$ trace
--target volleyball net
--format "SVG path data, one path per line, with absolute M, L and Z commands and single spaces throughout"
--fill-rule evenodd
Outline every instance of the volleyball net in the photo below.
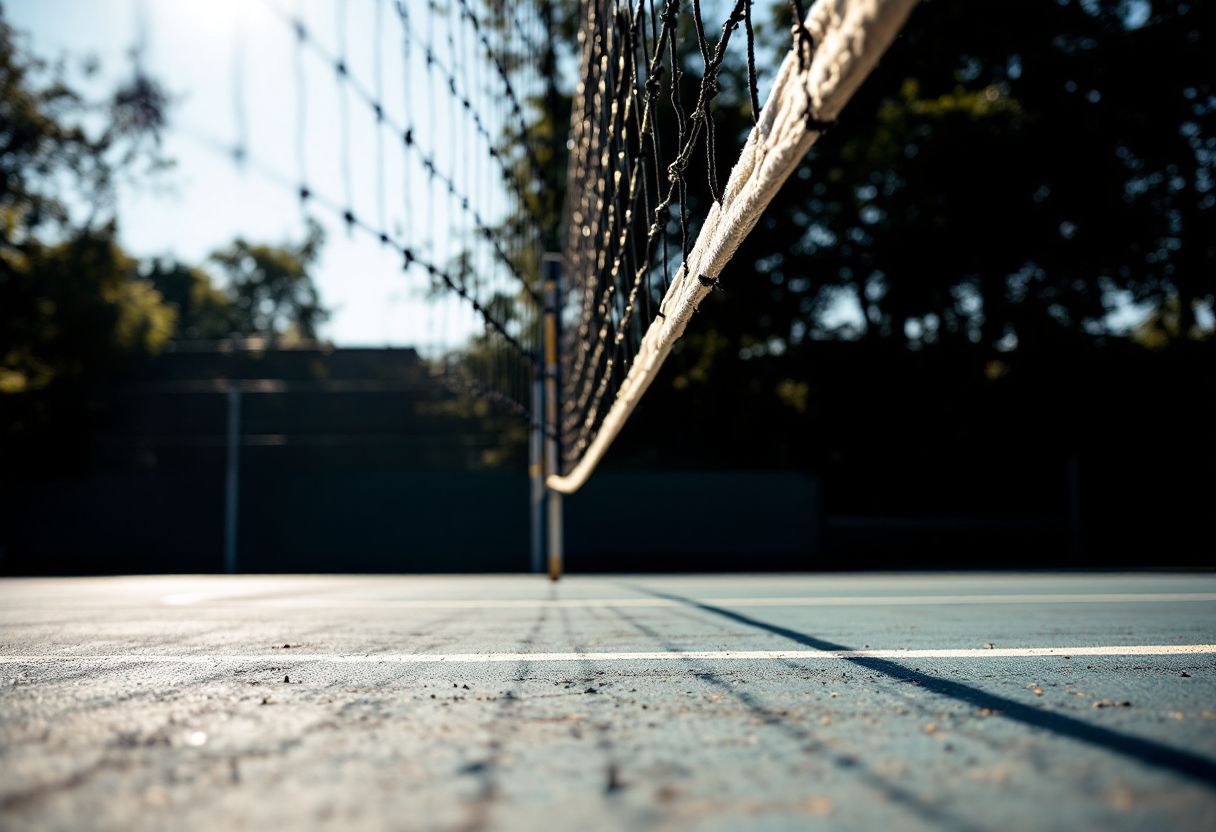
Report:
M 429 296 L 459 302 L 478 324 L 434 361 L 447 381 L 543 426 L 550 447 L 546 485 L 567 494 L 584 484 L 639 402 L 707 293 L 722 287 L 730 258 L 816 139 L 826 131 L 893 40 L 917 0 L 819 0 L 805 12 L 801 0 L 791 0 L 789 46 L 761 106 L 752 0 L 724 0 L 711 11 L 705 0 L 584 0 L 561 8 L 578 23 L 568 137 L 559 120 L 562 81 L 553 0 L 375 0 L 366 4 L 264 1 L 246 6 L 269 21 L 250 39 L 239 26 L 231 65 L 233 125 L 229 135 L 195 127 L 194 134 L 242 167 L 294 194 L 303 212 L 326 214 L 352 234 L 395 254 L 404 273 L 424 276 Z M 250 102 L 255 64 L 270 67 L 275 96 L 289 111 L 287 132 L 259 129 L 259 106 Z M 733 166 L 724 165 L 740 136 L 717 134 L 721 106 L 749 110 L 753 126 Z M 545 281 L 545 259 L 560 262 L 560 279 Z M 332 133 L 329 145 L 317 144 L 318 133 Z M 544 321 L 547 282 L 550 322 Z
M 549 540 L 551 575 L 561 573 L 561 499 L 583 485 L 620 432 L 707 295 L 727 282 L 730 259 L 815 141 L 827 130 L 899 32 L 917 0 L 819 0 L 808 10 L 791 0 L 789 35 L 762 106 L 752 0 L 721 0 L 712 10 L 704 0 L 585 0 L 560 6 L 551 0 L 330 0 L 320 3 L 262 0 L 239 8 L 263 18 L 258 28 L 238 26 L 231 66 L 232 129 L 177 125 L 242 168 L 290 195 L 305 215 L 324 215 L 363 244 L 392 254 L 403 274 L 422 280 L 434 311 L 458 305 L 476 325 L 429 356 L 444 381 L 530 422 L 534 566 L 539 568 L 541 539 Z M 730 128 L 722 107 L 750 114 L 751 129 L 731 165 L 743 131 Z M 252 93 L 267 87 L 277 115 L 268 122 Z M 561 14 L 578 26 L 572 45 L 560 37 Z M 568 134 L 562 101 L 570 103 Z

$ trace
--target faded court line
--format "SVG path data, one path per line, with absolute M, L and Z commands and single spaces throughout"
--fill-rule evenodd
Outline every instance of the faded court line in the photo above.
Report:
M 0 656 L 0 664 L 35 663 L 85 663 L 134 664 L 147 663 L 214 664 L 251 662 L 361 664 L 391 663 L 406 664 L 533 662 L 605 662 L 711 660 L 737 661 L 772 660 L 846 660 L 862 658 L 900 659 L 972 659 L 1045 657 L 1062 658 L 1105 656 L 1118 657 L 1192 655 L 1216 655 L 1216 644 L 1191 644 L 1187 645 L 1148 645 L 1002 648 L 829 650 L 687 651 L 502 653 L 431 654 L 376 654 L 356 655 L 296 653 L 214 655 L 198 654 L 176 655 L 150 654 L 94 655 L 44 654 Z
M 926 595 L 883 596 L 819 596 L 706 598 L 690 599 L 695 603 L 732 607 L 775 607 L 943 605 L 1140 603 L 1216 602 L 1216 592 L 1193 592 L 1189 593 L 1110 593 Z M 163 597 L 162 603 L 171 606 L 198 605 L 237 605 L 247 607 L 301 608 L 456 609 L 619 608 L 688 606 L 683 602 L 657 597 L 590 599 L 400 599 L 351 597 L 265 598 L 243 600 L 240 595 L 190 593 Z

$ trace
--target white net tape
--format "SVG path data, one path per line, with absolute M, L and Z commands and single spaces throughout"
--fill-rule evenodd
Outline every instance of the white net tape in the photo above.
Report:
M 834 121 L 899 32 L 917 0 L 817 0 L 804 21 L 817 47 L 810 61 L 800 60 L 797 41 L 782 63 L 771 92 L 731 174 L 720 203 L 713 204 L 684 266 L 679 269 L 662 302 L 667 316 L 656 318 L 647 330 L 637 354 L 597 434 L 573 468 L 563 476 L 548 476 L 547 486 L 567 495 L 579 489 L 591 474 L 653 380 L 699 305 L 771 200 L 821 134 L 814 126 Z

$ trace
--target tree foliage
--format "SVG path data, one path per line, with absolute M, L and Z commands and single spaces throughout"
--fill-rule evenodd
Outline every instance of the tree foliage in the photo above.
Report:
M 285 340 L 318 339 L 318 327 L 329 317 L 310 273 L 323 245 L 324 233 L 318 222 L 309 219 L 303 240 L 276 245 L 252 242 L 241 237 L 210 255 L 207 263 L 195 267 L 169 258 L 152 258 L 145 266 L 144 275 L 178 316 L 174 338 L 190 340 L 215 340 L 232 336 L 261 337 L 273 344 Z M 223 279 L 217 280 L 206 267 L 217 267 Z
M 905 31 L 842 116 L 841 123 L 817 144 L 723 275 L 726 292 L 713 295 L 684 349 L 699 356 L 675 380 L 678 385 L 707 382 L 720 360 L 777 358 L 797 375 L 800 355 L 821 340 L 874 340 L 892 349 L 933 350 L 954 344 L 977 355 L 981 368 L 1072 343 L 1098 345 L 1129 333 L 1111 322 L 1113 314 L 1133 308 L 1169 310 L 1170 327 L 1156 327 L 1154 345 L 1209 336 L 1216 290 L 1216 90 L 1209 53 L 1216 30 L 1216 9 L 1210 4 L 1108 0 L 968 3 L 961 0 L 938 0 L 918 6 Z M 751 125 L 744 93 L 718 100 L 718 134 L 743 139 Z M 737 61 L 724 94 L 745 82 Z M 738 146 L 720 148 L 721 165 L 730 166 Z M 707 208 L 707 196 L 693 194 L 693 215 Z M 781 5 L 775 28 L 787 32 L 788 14 Z
M 213 278 L 202 268 L 185 264 L 170 258 L 155 258 L 147 263 L 145 276 L 176 314 L 175 338 L 190 340 L 206 340 L 227 338 L 235 332 L 231 302 L 227 294 L 215 285 Z
M 127 181 L 140 182 L 172 165 L 161 153 L 159 140 L 170 101 L 154 81 L 138 73 L 108 97 L 90 100 L 69 82 L 64 64 L 53 66 L 27 52 L 20 35 L 5 22 L 0 6 L 0 446 L 8 471 L 32 464 L 50 470 L 79 467 L 85 460 L 84 444 L 101 419 L 100 397 L 134 361 L 156 354 L 172 338 L 221 338 L 233 334 L 316 338 L 316 327 L 327 318 L 308 271 L 324 240 L 319 227 L 311 223 L 304 242 L 275 247 L 238 240 L 212 257 L 228 281 L 222 291 L 205 271 L 162 259 L 142 265 L 118 244 L 117 189 Z
M 158 148 L 167 99 L 153 82 L 138 77 L 105 100 L 89 100 L 66 82 L 63 66 L 53 68 L 27 53 L 11 26 L 0 15 L 0 444 L 10 465 L 39 437 L 80 436 L 79 426 L 90 421 L 92 394 L 136 356 L 155 352 L 172 334 L 175 316 L 116 243 L 115 188 L 123 175 L 166 167 Z M 67 439 L 60 444 L 66 457 L 79 450 Z
M 1040 339 L 1109 337 L 1108 313 L 1131 302 L 1158 306 L 1177 298 L 1183 336 L 1194 335 L 1195 313 L 1211 307 L 1216 289 L 1216 198 L 1212 195 L 1216 145 L 1216 92 L 1207 55 L 1216 22 L 1210 3 L 1044 2 L 932 2 L 919 6 L 906 32 L 848 110 L 838 130 L 814 151 L 765 221 L 770 232 L 755 239 L 745 254 L 769 283 L 772 324 L 754 333 L 758 344 L 811 336 L 886 338 L 915 347 L 962 339 L 1001 353 Z M 861 310 L 861 316 L 839 316 L 842 298 Z M 768 240 L 794 241 L 786 247 L 765 246 Z
M 299 243 L 287 243 L 279 246 L 251 243 L 241 238 L 211 256 L 211 260 L 219 267 L 226 280 L 231 332 L 263 336 L 274 342 L 286 336 L 310 339 L 318 338 L 318 328 L 330 315 L 321 304 L 318 292 L 308 269 L 319 256 L 324 240 L 324 231 L 317 222 L 310 219 L 305 239 Z

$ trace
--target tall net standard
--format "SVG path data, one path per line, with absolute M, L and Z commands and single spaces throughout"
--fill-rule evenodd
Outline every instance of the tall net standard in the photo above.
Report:
M 805 15 L 800 0 L 793 0 L 792 46 L 782 63 L 763 109 L 758 100 L 750 0 L 735 0 L 720 27 L 710 27 L 699 1 L 586 0 L 579 35 L 581 74 L 573 107 L 570 161 L 563 224 L 561 409 L 557 427 L 562 473 L 548 477 L 548 487 L 569 494 L 582 485 L 614 439 L 705 296 L 717 286 L 727 263 L 770 201 L 818 137 L 836 117 L 897 34 L 917 0 L 819 0 Z M 745 89 L 731 92 L 750 100 L 755 125 L 724 186 L 717 165 L 713 101 L 721 90 L 721 74 L 729 49 L 744 51 Z M 697 47 L 691 61 L 682 56 L 679 44 L 687 36 Z M 689 216 L 692 202 L 711 205 L 702 217 Z M 689 76 L 692 64 L 699 64 L 699 78 Z

